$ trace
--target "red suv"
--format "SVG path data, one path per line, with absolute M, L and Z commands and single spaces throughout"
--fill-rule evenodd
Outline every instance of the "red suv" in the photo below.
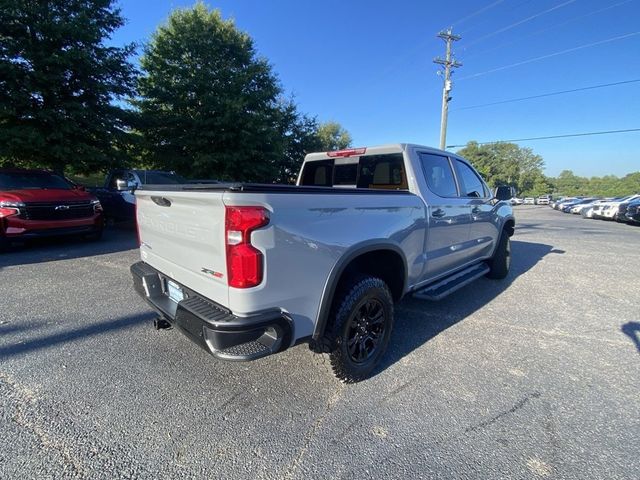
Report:
M 12 240 L 17 240 L 48 236 L 70 235 L 89 236 L 97 238 L 101 236 L 104 225 L 102 207 L 98 199 L 83 188 L 72 183 L 61 176 L 45 170 L 0 169 L 0 249 L 10 244 Z

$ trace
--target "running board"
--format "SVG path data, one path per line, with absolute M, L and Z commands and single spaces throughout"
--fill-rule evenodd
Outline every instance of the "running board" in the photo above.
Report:
M 489 268 L 485 263 L 481 263 L 465 269 L 413 293 L 413 296 L 420 299 L 434 301 L 439 300 L 445 297 L 489 272 Z

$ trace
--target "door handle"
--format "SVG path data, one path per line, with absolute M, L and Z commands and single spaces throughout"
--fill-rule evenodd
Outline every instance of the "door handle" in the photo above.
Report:
M 471 214 L 477 214 L 481 212 L 481 209 L 477 206 L 473 208 L 471 212 L 473 213 Z
M 432 217 L 437 218 L 441 218 L 445 216 L 446 214 L 447 213 L 443 210 L 438 208 L 439 209 L 437 209 L 431 213 Z

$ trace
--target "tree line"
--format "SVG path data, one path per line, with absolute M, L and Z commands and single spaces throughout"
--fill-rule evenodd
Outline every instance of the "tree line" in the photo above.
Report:
M 571 170 L 562 171 L 558 177 L 550 177 L 543 174 L 544 162 L 542 157 L 534 153 L 530 148 L 522 147 L 512 143 L 497 143 L 480 145 L 472 140 L 462 149 L 457 152 L 471 162 L 487 181 L 490 187 L 494 188 L 499 185 L 506 185 L 514 187 L 518 195 L 524 197 L 536 197 L 546 194 L 552 194 L 556 196 L 594 195 L 592 196 L 611 197 L 624 196 L 640 192 L 640 172 L 631 173 L 621 178 L 612 175 L 588 178 L 576 176 Z
M 122 166 L 133 166 L 172 170 L 191 178 L 254 181 L 292 181 L 306 152 L 344 148 L 351 145 L 350 134 L 336 122 L 321 123 L 314 117 L 300 111 L 293 99 L 287 97 L 271 65 L 257 53 L 252 39 L 219 13 L 200 2 L 189 8 L 174 10 L 143 47 L 138 67 L 131 62 L 137 45 L 111 46 L 107 40 L 126 22 L 114 0 L 0 0 L 0 166 L 42 167 L 69 173 L 92 173 Z

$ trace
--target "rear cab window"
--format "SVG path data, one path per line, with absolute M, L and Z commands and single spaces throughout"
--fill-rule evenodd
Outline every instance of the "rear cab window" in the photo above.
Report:
M 390 153 L 386 154 L 376 154 L 324 160 L 309 161 L 305 163 L 301 179 L 301 186 L 322 186 L 346 188 L 401 190 L 408 190 L 408 182 L 402 153 Z
M 334 160 L 322 160 L 318 161 L 306 162 L 302 174 L 302 179 L 301 184 L 304 185 L 329 187 L 333 185 L 333 172 Z

